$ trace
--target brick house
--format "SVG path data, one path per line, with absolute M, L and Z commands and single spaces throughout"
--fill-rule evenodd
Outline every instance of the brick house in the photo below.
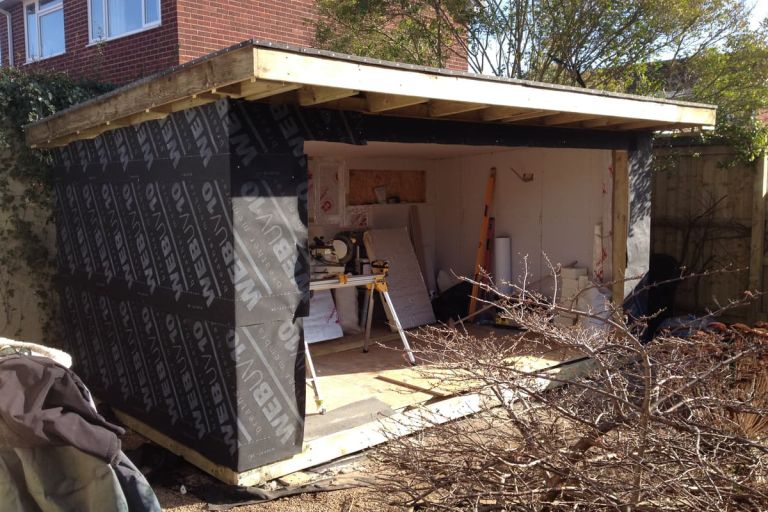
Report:
M 313 30 L 309 23 L 314 13 L 312 0 L 263 1 L 256 0 L 2 0 L 0 6 L 8 14 L 0 19 L 0 26 L 7 37 L 0 36 L 2 64 L 42 67 L 69 72 L 75 76 L 92 78 L 107 82 L 124 83 L 190 60 L 251 37 L 256 37 L 300 45 L 312 45 Z M 7 20 L 10 16 L 11 30 L 9 35 Z
M 39 67 L 69 72 L 74 76 L 94 79 L 104 82 L 122 84 L 188 61 L 247 39 L 256 38 L 304 46 L 313 46 L 314 32 L 311 22 L 316 15 L 312 0 L 0 0 L 0 60 L 3 65 Z M 466 64 L 455 58 L 449 67 L 466 71 Z

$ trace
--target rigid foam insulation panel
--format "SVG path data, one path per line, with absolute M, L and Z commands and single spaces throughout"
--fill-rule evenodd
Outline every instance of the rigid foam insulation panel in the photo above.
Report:
M 408 329 L 433 323 L 436 321 L 425 282 L 421 273 L 417 259 L 406 228 L 368 230 L 363 237 L 368 256 L 372 260 L 383 260 L 389 262 L 389 271 L 387 275 L 388 290 L 398 318 L 403 328 Z M 389 318 L 390 323 L 393 330 L 395 329 L 393 319 Z M 386 310 L 389 317 L 390 313 Z
M 58 280 L 62 300 L 66 342 L 75 360 L 75 367 L 98 397 L 219 464 L 240 472 L 280 460 L 300 451 L 303 438 L 305 388 L 302 320 L 308 309 L 308 266 L 306 212 L 307 169 L 303 151 L 304 129 L 333 130 L 295 119 L 296 110 L 226 100 L 173 114 L 164 119 L 108 132 L 92 140 L 74 142 L 56 152 L 54 168 L 59 267 Z

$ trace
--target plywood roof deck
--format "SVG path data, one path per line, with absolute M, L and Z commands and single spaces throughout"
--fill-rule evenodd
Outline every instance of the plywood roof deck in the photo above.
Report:
M 105 131 L 165 117 L 172 113 L 228 97 L 256 101 L 275 101 L 292 103 L 307 107 L 335 108 L 377 115 L 460 120 L 476 123 L 502 123 L 620 131 L 661 130 L 715 125 L 715 106 L 516 80 L 368 59 L 330 52 L 251 40 L 140 80 L 26 126 L 27 142 L 34 147 L 63 146 L 74 140 L 94 138 Z

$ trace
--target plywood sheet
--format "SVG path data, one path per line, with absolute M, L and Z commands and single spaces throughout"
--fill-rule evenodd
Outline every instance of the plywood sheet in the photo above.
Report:
M 347 196 L 347 205 L 362 205 L 378 203 L 374 189 L 381 186 L 386 187 L 386 197 L 398 197 L 402 203 L 421 203 L 426 202 L 426 175 L 424 170 L 400 170 L 396 171 L 382 170 L 371 170 L 349 169 L 349 190 Z
M 395 310 L 404 329 L 430 324 L 436 321 L 427 290 L 415 253 L 408 234 L 405 228 L 371 230 L 365 233 L 364 240 L 368 255 L 371 260 L 385 260 L 389 262 L 389 272 L 387 279 L 390 294 Z

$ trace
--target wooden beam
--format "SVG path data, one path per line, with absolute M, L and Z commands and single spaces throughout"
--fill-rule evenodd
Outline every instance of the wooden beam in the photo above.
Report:
M 255 82 L 255 77 L 247 81 L 240 82 L 217 88 L 215 90 L 218 94 L 222 94 L 232 98 L 241 98 L 245 95 L 243 90 L 246 84 L 250 84 Z
M 624 282 L 627 263 L 627 248 L 629 213 L 629 183 L 628 152 L 613 150 L 612 155 L 613 181 L 612 212 L 612 232 L 611 236 L 612 252 L 612 277 L 613 283 L 612 288 L 614 305 L 621 306 L 625 296 L 624 291 L 625 287 Z
M 76 132 L 77 140 L 87 140 L 96 138 L 107 130 L 106 126 L 98 127 L 87 130 L 81 131 Z
M 144 112 L 118 119 L 116 121 L 108 123 L 109 126 L 115 127 L 136 125 L 147 121 L 163 119 L 168 116 L 169 113 L 161 110 L 150 110 L 148 109 Z
M 662 123 L 658 121 L 636 121 L 632 122 L 626 123 L 611 126 L 613 129 L 622 130 L 650 129 L 655 128 L 659 128 L 670 127 L 670 124 L 674 127 L 674 123 Z
M 208 96 L 202 96 L 194 97 L 190 96 L 190 97 L 178 100 L 171 103 L 154 107 L 149 110 L 158 114 L 162 114 L 163 113 L 168 114 L 177 112 L 214 102 L 215 100 Z
M 352 86 L 356 89 L 368 92 L 427 98 L 434 100 L 473 102 L 480 101 L 489 105 L 591 114 L 595 116 L 607 116 L 650 119 L 658 119 L 661 123 L 682 122 L 711 125 L 715 120 L 715 110 L 711 107 L 681 104 L 657 99 L 615 95 L 587 90 L 576 90 L 541 84 L 522 83 L 478 77 L 446 75 L 418 70 L 364 64 L 354 61 L 280 50 L 275 48 L 256 47 L 257 77 L 262 79 L 297 82 L 302 84 L 344 88 Z
M 544 117 L 542 121 L 545 126 L 553 126 L 572 123 L 581 121 L 592 120 L 596 118 L 594 115 L 586 114 L 564 113 Z
M 213 89 L 212 94 L 234 98 L 251 98 L 258 99 L 288 91 L 298 89 L 299 85 L 283 82 L 276 82 L 261 80 L 252 79 Z
M 755 175 L 753 185 L 753 196 L 750 253 L 750 262 L 748 284 L 750 291 L 763 292 L 764 274 L 766 215 L 766 198 L 768 194 L 768 157 L 764 154 L 755 161 Z M 750 305 L 750 323 L 759 320 L 763 312 L 763 301 L 761 297 L 756 297 Z
M 357 95 L 360 92 L 352 89 L 344 89 L 323 87 L 311 86 L 306 86 L 298 89 L 298 94 L 299 104 L 303 106 L 311 106 L 329 102 Z
M 557 113 L 553 112 L 544 110 L 529 110 L 529 111 L 520 113 L 503 119 L 502 118 L 502 122 L 513 122 L 534 119 L 536 119 Z
M 52 148 L 65 146 L 72 142 L 82 139 L 77 134 L 73 134 L 62 138 L 55 141 L 37 146 L 32 146 L 39 148 L 48 148 L 48 149 Z M 104 129 L 101 133 L 103 133 Z
M 254 101 L 268 97 L 299 89 L 301 87 L 299 84 L 295 84 L 283 82 L 270 82 L 256 81 L 258 82 L 249 83 L 244 89 L 245 94 L 243 98 L 248 101 Z
M 217 95 L 221 97 L 238 98 L 243 97 L 240 93 L 240 83 L 234 84 L 220 88 L 213 88 L 210 92 Z
M 138 83 L 105 95 L 74 109 L 51 116 L 45 120 L 26 127 L 27 143 L 34 144 L 56 139 L 101 125 L 109 121 L 139 113 L 156 106 L 166 104 L 198 94 L 251 78 L 255 72 L 254 51 L 253 47 L 243 47 L 177 70 L 170 74 Z
M 429 113 L 430 117 L 444 117 L 456 114 L 484 109 L 488 107 L 487 105 L 474 103 L 447 101 L 429 101 Z
M 190 97 L 193 99 L 204 99 L 212 101 L 217 101 L 223 97 L 222 95 L 214 92 L 206 91 L 198 94 L 194 94 Z
M 579 126 L 590 129 L 593 128 L 600 128 L 613 126 L 618 125 L 625 124 L 632 121 L 631 119 L 621 118 L 600 118 L 593 120 L 586 120 L 579 123 Z
M 367 100 L 360 96 L 352 96 L 343 98 L 327 102 L 322 104 L 322 108 L 361 112 L 367 112 Z M 283 97 L 274 97 L 275 102 L 279 102 Z M 271 98 L 266 101 L 270 101 L 274 98 Z
M 514 115 L 529 111 L 527 109 L 523 109 L 510 107 L 502 107 L 495 106 L 487 108 L 481 112 L 481 121 L 495 121 L 508 118 Z
M 379 113 L 419 104 L 426 103 L 428 99 L 421 97 L 403 96 L 387 94 L 382 94 L 369 92 L 366 95 L 368 102 L 368 111 L 372 113 Z

